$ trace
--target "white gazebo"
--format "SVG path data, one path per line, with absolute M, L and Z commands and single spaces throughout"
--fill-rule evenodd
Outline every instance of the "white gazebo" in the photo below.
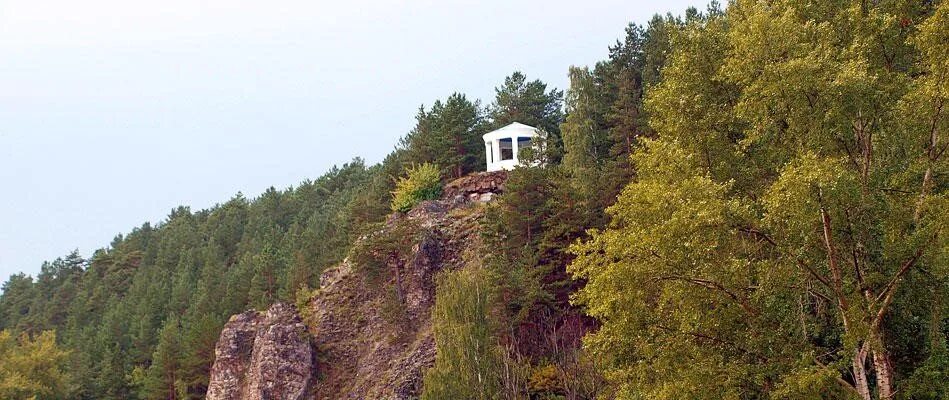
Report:
M 540 136 L 536 128 L 516 122 L 506 126 L 483 135 L 483 139 L 485 143 L 487 171 L 510 170 L 517 166 L 521 163 L 518 157 L 519 150 L 523 148 L 532 146 L 534 140 Z

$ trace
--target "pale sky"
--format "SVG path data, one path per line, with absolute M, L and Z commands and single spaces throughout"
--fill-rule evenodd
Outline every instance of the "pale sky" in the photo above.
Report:
M 681 14 L 689 4 L 704 8 L 705 2 L 672 0 L 662 2 L 618 0 L 556 1 L 319 1 L 167 0 L 146 2 L 131 0 L 0 0 L 0 282 L 15 272 L 37 273 L 43 260 L 51 260 L 78 248 L 84 257 L 107 245 L 116 234 L 127 232 L 146 221 L 159 222 L 178 204 L 200 209 L 225 201 L 240 191 L 252 198 L 270 186 L 285 188 L 358 156 L 377 163 L 413 125 L 416 108 L 458 91 L 489 104 L 495 87 L 515 69 L 559 88 L 566 88 L 569 65 L 589 65 L 607 56 L 607 47 L 620 37 L 627 22 L 645 23 L 656 12 Z

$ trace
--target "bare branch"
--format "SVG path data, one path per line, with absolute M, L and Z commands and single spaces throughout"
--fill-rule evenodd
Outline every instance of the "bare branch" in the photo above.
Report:
M 747 300 L 731 291 L 720 283 L 711 280 L 674 275 L 667 275 L 654 278 L 654 281 L 669 280 L 673 280 L 685 282 L 693 284 L 710 289 L 717 290 L 721 292 L 739 304 L 742 309 L 753 316 L 758 316 L 760 312 L 754 307 L 747 302 Z
M 731 341 L 695 331 L 684 331 L 665 326 L 661 324 L 657 324 L 656 327 L 669 332 L 674 333 L 681 334 L 693 337 L 693 338 L 702 339 L 731 347 L 736 349 L 742 352 L 753 356 L 764 362 L 768 361 L 768 358 L 758 353 L 746 349 L 738 344 Z
M 910 270 L 922 254 L 923 250 L 923 247 L 919 247 L 912 257 L 905 261 L 897 273 L 884 288 L 876 300 L 880 305 L 876 315 L 873 320 L 871 327 L 875 330 L 881 322 L 889 305 L 891 304 L 899 282 L 904 275 Z
M 828 264 L 831 271 L 833 288 L 838 304 L 843 311 L 849 308 L 848 302 L 843 292 L 842 275 L 837 263 L 836 253 L 831 230 L 831 219 L 826 209 L 822 206 L 820 210 L 823 232 L 824 243 L 827 251 Z
M 760 238 L 764 240 L 773 246 L 777 247 L 777 243 L 768 235 L 760 230 L 756 228 L 752 227 L 736 226 L 735 228 L 740 231 L 751 234 Z
M 820 275 L 808 265 L 804 264 L 801 260 L 797 260 L 798 266 L 805 270 L 812 276 L 828 288 L 833 290 L 833 285 L 824 277 Z

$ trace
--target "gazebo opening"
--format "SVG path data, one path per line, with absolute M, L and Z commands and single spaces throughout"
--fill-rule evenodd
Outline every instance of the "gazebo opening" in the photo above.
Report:
M 513 142 L 511 138 L 503 138 L 499 140 L 500 156 L 500 160 L 514 160 Z

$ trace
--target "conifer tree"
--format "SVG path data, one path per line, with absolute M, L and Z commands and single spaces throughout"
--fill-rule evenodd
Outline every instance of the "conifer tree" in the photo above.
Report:
M 661 79 L 661 72 L 672 52 L 672 37 L 682 25 L 681 19 L 672 15 L 670 12 L 664 15 L 653 15 L 642 34 L 642 77 L 643 87 L 647 88 L 659 83 Z
M 416 164 L 431 163 L 442 166 L 443 175 L 456 178 L 483 167 L 484 153 L 481 137 L 483 122 L 482 111 L 479 103 L 469 101 L 464 94 L 454 93 L 443 102 L 437 99 L 429 111 L 421 106 L 416 117 L 416 127 L 400 141 L 407 152 L 408 162 Z
M 642 110 L 642 101 L 644 90 L 644 81 L 643 76 L 645 64 L 643 47 L 644 39 L 643 29 L 634 23 L 626 27 L 626 35 L 623 41 L 610 48 L 609 65 L 609 78 L 610 86 L 615 92 L 612 103 L 606 113 L 606 120 L 608 125 L 611 144 L 610 153 L 610 174 L 613 182 L 619 183 L 610 192 L 615 196 L 620 185 L 627 182 L 633 173 L 628 161 L 632 150 L 637 143 L 639 137 L 645 135 L 647 130 Z
M 214 351 L 216 343 L 223 327 L 223 321 L 214 314 L 203 313 L 196 309 L 188 314 L 182 324 L 182 351 L 180 355 L 180 363 L 181 367 L 179 391 L 184 391 L 184 399 L 202 399 L 208 388 L 210 373 L 214 360 Z
M 279 282 L 280 273 L 282 272 L 283 262 L 278 252 L 278 248 L 269 242 L 261 249 L 260 253 L 253 257 L 254 272 L 249 291 L 249 300 L 254 307 L 261 309 L 265 308 L 271 304 L 278 298 Z
M 569 74 L 571 85 L 567 93 L 567 118 L 561 126 L 564 150 L 564 155 L 561 165 L 570 178 L 570 183 L 582 201 L 591 199 L 602 189 L 604 169 L 611 156 L 610 152 L 612 145 L 606 125 L 603 104 L 598 98 L 598 93 L 602 93 L 603 87 L 598 87 L 591 72 L 585 68 L 571 67 Z M 586 206 L 595 206 L 592 202 Z
M 528 81 L 526 76 L 519 70 L 506 77 L 502 85 L 495 88 L 495 100 L 488 108 L 491 129 L 500 128 L 514 122 L 518 122 L 538 128 L 545 132 L 549 136 L 548 143 L 550 150 L 554 151 L 560 148 L 561 144 L 560 135 L 560 125 L 563 121 L 563 92 L 554 88 L 547 90 L 547 85 L 539 80 Z
M 31 306 L 35 297 L 32 277 L 22 273 L 18 273 L 10 276 L 8 280 L 2 285 L 2 294 L 0 294 L 0 328 L 5 329 L 23 329 L 21 324 L 24 318 L 29 316 L 31 310 Z
M 161 330 L 158 343 L 152 356 L 151 364 L 148 368 L 143 388 L 143 398 L 149 400 L 176 400 L 181 398 L 180 393 L 182 367 L 181 358 L 184 349 L 182 343 L 180 321 L 177 316 L 173 315 L 164 322 Z
M 447 175 L 456 178 L 483 167 L 484 153 L 484 146 L 480 136 L 482 121 L 480 106 L 477 102 L 472 103 L 461 93 L 453 93 L 446 101 L 439 119 L 439 129 L 443 135 L 450 139 L 449 146 L 450 151 L 446 151 L 447 157 L 435 160 L 438 164 L 448 166 L 449 170 Z

